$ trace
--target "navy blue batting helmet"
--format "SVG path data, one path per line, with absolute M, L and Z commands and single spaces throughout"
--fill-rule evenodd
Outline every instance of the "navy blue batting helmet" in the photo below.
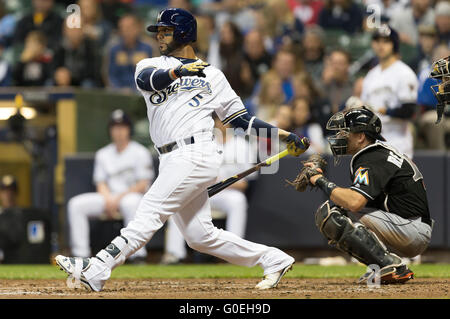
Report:
M 195 17 L 189 12 L 183 9 L 179 8 L 166 8 L 160 12 L 157 19 L 157 23 L 147 27 L 148 32 L 157 32 L 159 26 L 170 27 L 174 27 L 174 40 L 179 43 L 184 43 L 195 42 L 197 38 L 197 23 Z
M 378 29 L 377 27 L 375 31 L 372 35 L 372 40 L 376 40 L 380 38 L 386 38 L 390 39 L 393 44 L 393 51 L 397 53 L 399 52 L 399 47 L 400 41 L 399 36 L 396 30 L 391 27 L 387 24 L 383 24 Z

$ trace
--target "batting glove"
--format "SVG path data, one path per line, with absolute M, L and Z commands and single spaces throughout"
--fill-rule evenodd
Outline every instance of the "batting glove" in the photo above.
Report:
M 295 134 L 292 133 L 291 132 L 285 140 L 287 144 L 287 148 L 289 152 L 289 154 L 296 156 L 298 156 L 302 153 L 309 148 L 310 144 L 309 139 L 305 137 L 301 138 Z
M 180 65 L 174 69 L 174 74 L 175 74 L 177 78 L 179 78 L 183 76 L 191 76 L 206 77 L 206 76 L 202 70 L 211 64 L 204 62 L 192 62 L 194 63 L 185 64 Z

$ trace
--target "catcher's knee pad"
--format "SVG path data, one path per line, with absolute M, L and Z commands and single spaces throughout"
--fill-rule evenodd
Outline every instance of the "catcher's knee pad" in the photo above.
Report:
M 350 219 L 346 216 L 344 211 L 338 207 L 334 207 L 330 208 L 329 201 L 324 202 L 315 213 L 315 221 L 316 225 L 321 233 L 328 239 L 329 239 L 331 244 L 335 243 L 340 240 L 345 230 L 349 227 L 353 227 Z

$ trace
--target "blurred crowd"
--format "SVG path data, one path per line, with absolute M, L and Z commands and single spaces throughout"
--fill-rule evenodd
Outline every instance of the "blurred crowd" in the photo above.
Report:
M 284 129 L 309 137 L 314 152 L 328 152 L 324 140 L 326 123 L 331 114 L 344 108 L 349 97 L 360 97 L 363 76 L 378 62 L 371 48 L 371 35 L 375 27 L 381 23 L 387 23 L 399 32 L 401 44 L 400 57 L 416 73 L 419 83 L 416 111 L 410 120 L 415 129 L 416 146 L 426 148 L 443 148 L 429 143 L 422 131 L 428 127 L 420 124 L 421 116 L 436 107 L 434 97 L 426 83 L 432 62 L 450 54 L 450 2 L 444 0 L 203 0 L 11 0 L 0 2 L 0 86 L 70 86 L 86 88 L 107 88 L 131 92 L 135 91 L 134 72 L 136 63 L 143 58 L 160 55 L 155 39 L 145 31 L 145 26 L 154 21 L 160 9 L 170 6 L 184 8 L 194 13 L 198 23 L 198 39 L 195 45 L 198 56 L 222 70 L 233 88 L 242 99 L 249 112 Z M 79 27 L 73 27 L 77 11 L 66 10 L 71 3 L 79 5 Z

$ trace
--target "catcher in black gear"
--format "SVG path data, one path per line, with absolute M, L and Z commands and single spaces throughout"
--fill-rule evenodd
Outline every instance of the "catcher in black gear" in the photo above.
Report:
M 352 155 L 350 170 L 352 185 L 348 188 L 340 187 L 325 177 L 323 169 L 319 167 L 321 161 L 313 158 L 305 161 L 304 166 L 309 167 L 303 169 L 296 180 L 298 184 L 293 183 L 300 192 L 307 188 L 303 184 L 306 178 L 310 186 L 320 188 L 329 199 L 319 207 L 315 214 L 315 223 L 322 234 L 328 239 L 330 244 L 369 266 L 370 270 L 359 279 L 359 283 L 377 282 L 382 284 L 403 283 L 413 278 L 413 273 L 399 257 L 413 257 L 422 253 L 430 242 L 433 223 L 430 217 L 426 193 L 421 172 L 409 158 L 388 145 L 378 141 L 386 141 L 382 135 L 382 124 L 377 115 L 367 107 L 363 106 L 334 114 L 327 123 L 327 130 L 337 131 L 328 140 L 335 158 L 345 155 Z

